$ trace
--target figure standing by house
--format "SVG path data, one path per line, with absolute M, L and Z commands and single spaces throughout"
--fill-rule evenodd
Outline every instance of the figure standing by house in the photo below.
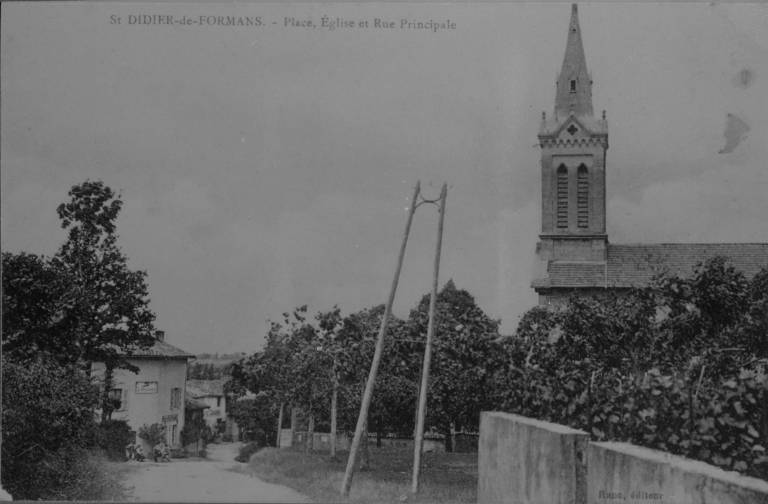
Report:
M 130 442 L 125 448 L 126 461 L 129 461 L 134 459 L 135 453 L 135 447 L 134 443 Z

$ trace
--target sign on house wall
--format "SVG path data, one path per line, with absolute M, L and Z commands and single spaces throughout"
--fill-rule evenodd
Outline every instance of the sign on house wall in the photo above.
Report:
M 135 389 L 135 394 L 156 394 L 158 390 L 158 382 L 154 381 L 155 382 L 136 382 Z
M 218 409 L 214 410 L 209 410 L 209 416 L 220 416 L 220 410 Z
M 177 421 L 178 419 L 178 414 L 174 414 L 170 415 L 162 416 L 162 421 L 164 422 L 173 421 Z

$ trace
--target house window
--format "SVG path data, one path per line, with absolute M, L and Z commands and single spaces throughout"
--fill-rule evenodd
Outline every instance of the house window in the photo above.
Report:
M 583 164 L 579 168 L 577 174 L 577 223 L 579 228 L 589 228 L 589 213 L 588 209 L 589 205 L 589 189 L 588 170 Z
M 563 229 L 568 228 L 568 173 L 567 168 L 561 164 L 557 171 L 557 228 Z
M 570 82 L 570 92 L 576 92 L 576 81 L 575 79 L 571 79 Z
M 112 388 L 109 392 L 109 397 L 110 399 L 118 401 L 117 405 L 115 407 L 114 411 L 126 411 L 128 406 L 128 389 Z
M 217 397 L 217 408 L 221 406 L 221 397 Z
M 171 393 L 171 409 L 179 409 L 181 406 L 181 389 L 179 388 L 172 388 Z

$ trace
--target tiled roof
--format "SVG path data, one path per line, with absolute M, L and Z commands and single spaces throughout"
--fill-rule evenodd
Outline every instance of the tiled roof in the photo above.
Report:
M 194 398 L 199 398 L 217 396 L 223 396 L 224 394 L 223 388 L 225 381 L 223 380 L 187 380 L 186 385 L 186 394 Z
M 184 351 L 167 343 L 155 340 L 153 346 L 147 349 L 136 349 L 127 357 L 132 358 L 195 358 L 195 356 Z M 127 355 L 125 352 L 123 355 Z
M 759 272 L 762 267 L 768 267 L 768 243 L 723 243 L 721 244 L 648 244 L 618 245 L 608 244 L 607 249 L 607 261 L 553 261 L 548 264 L 546 278 L 535 278 L 532 283 L 532 287 L 561 287 L 565 288 L 592 287 L 612 287 L 616 288 L 641 287 L 648 284 L 654 276 L 663 273 L 685 277 L 691 275 L 698 263 L 719 256 L 727 257 L 727 264 L 744 273 L 747 278 L 751 278 Z
M 191 397 L 187 396 L 185 399 L 185 409 L 195 410 L 206 409 L 211 407 L 206 404 Z

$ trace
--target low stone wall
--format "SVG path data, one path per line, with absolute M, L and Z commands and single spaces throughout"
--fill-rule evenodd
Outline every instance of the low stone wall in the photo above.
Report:
M 381 437 L 381 450 L 398 451 L 414 451 L 414 438 L 399 438 Z M 424 453 L 431 452 L 440 453 L 445 452 L 445 442 L 441 439 L 424 439 L 422 451 Z M 369 442 L 372 447 L 377 446 L 377 440 L 375 435 L 371 435 L 369 438 Z
M 656 504 L 704 504 L 708 503 L 729 504 L 768 504 L 768 482 L 728 472 L 708 464 L 658 451 L 623 443 L 607 443 L 591 443 L 588 450 L 588 494 L 590 503 L 646 502 Z
M 587 433 L 559 425 L 507 413 L 483 412 L 481 416 L 478 459 L 478 503 L 551 504 L 585 504 L 587 496 L 586 452 L 589 442 Z
M 768 482 L 725 471 L 706 463 L 624 443 L 590 443 L 586 433 L 563 426 L 510 414 L 483 412 L 481 416 L 478 462 L 478 503 L 541 504 L 610 504 L 614 503 L 681 504 L 768 504 Z
M 315 432 L 313 435 L 313 450 L 325 450 L 330 451 L 330 433 L 321 433 Z M 307 437 L 307 432 L 294 432 L 292 442 L 287 446 L 292 446 L 300 449 L 304 448 Z M 337 450 L 348 450 L 351 443 L 350 437 L 342 434 L 337 434 L 336 441 Z M 282 443 L 280 447 L 285 447 Z

